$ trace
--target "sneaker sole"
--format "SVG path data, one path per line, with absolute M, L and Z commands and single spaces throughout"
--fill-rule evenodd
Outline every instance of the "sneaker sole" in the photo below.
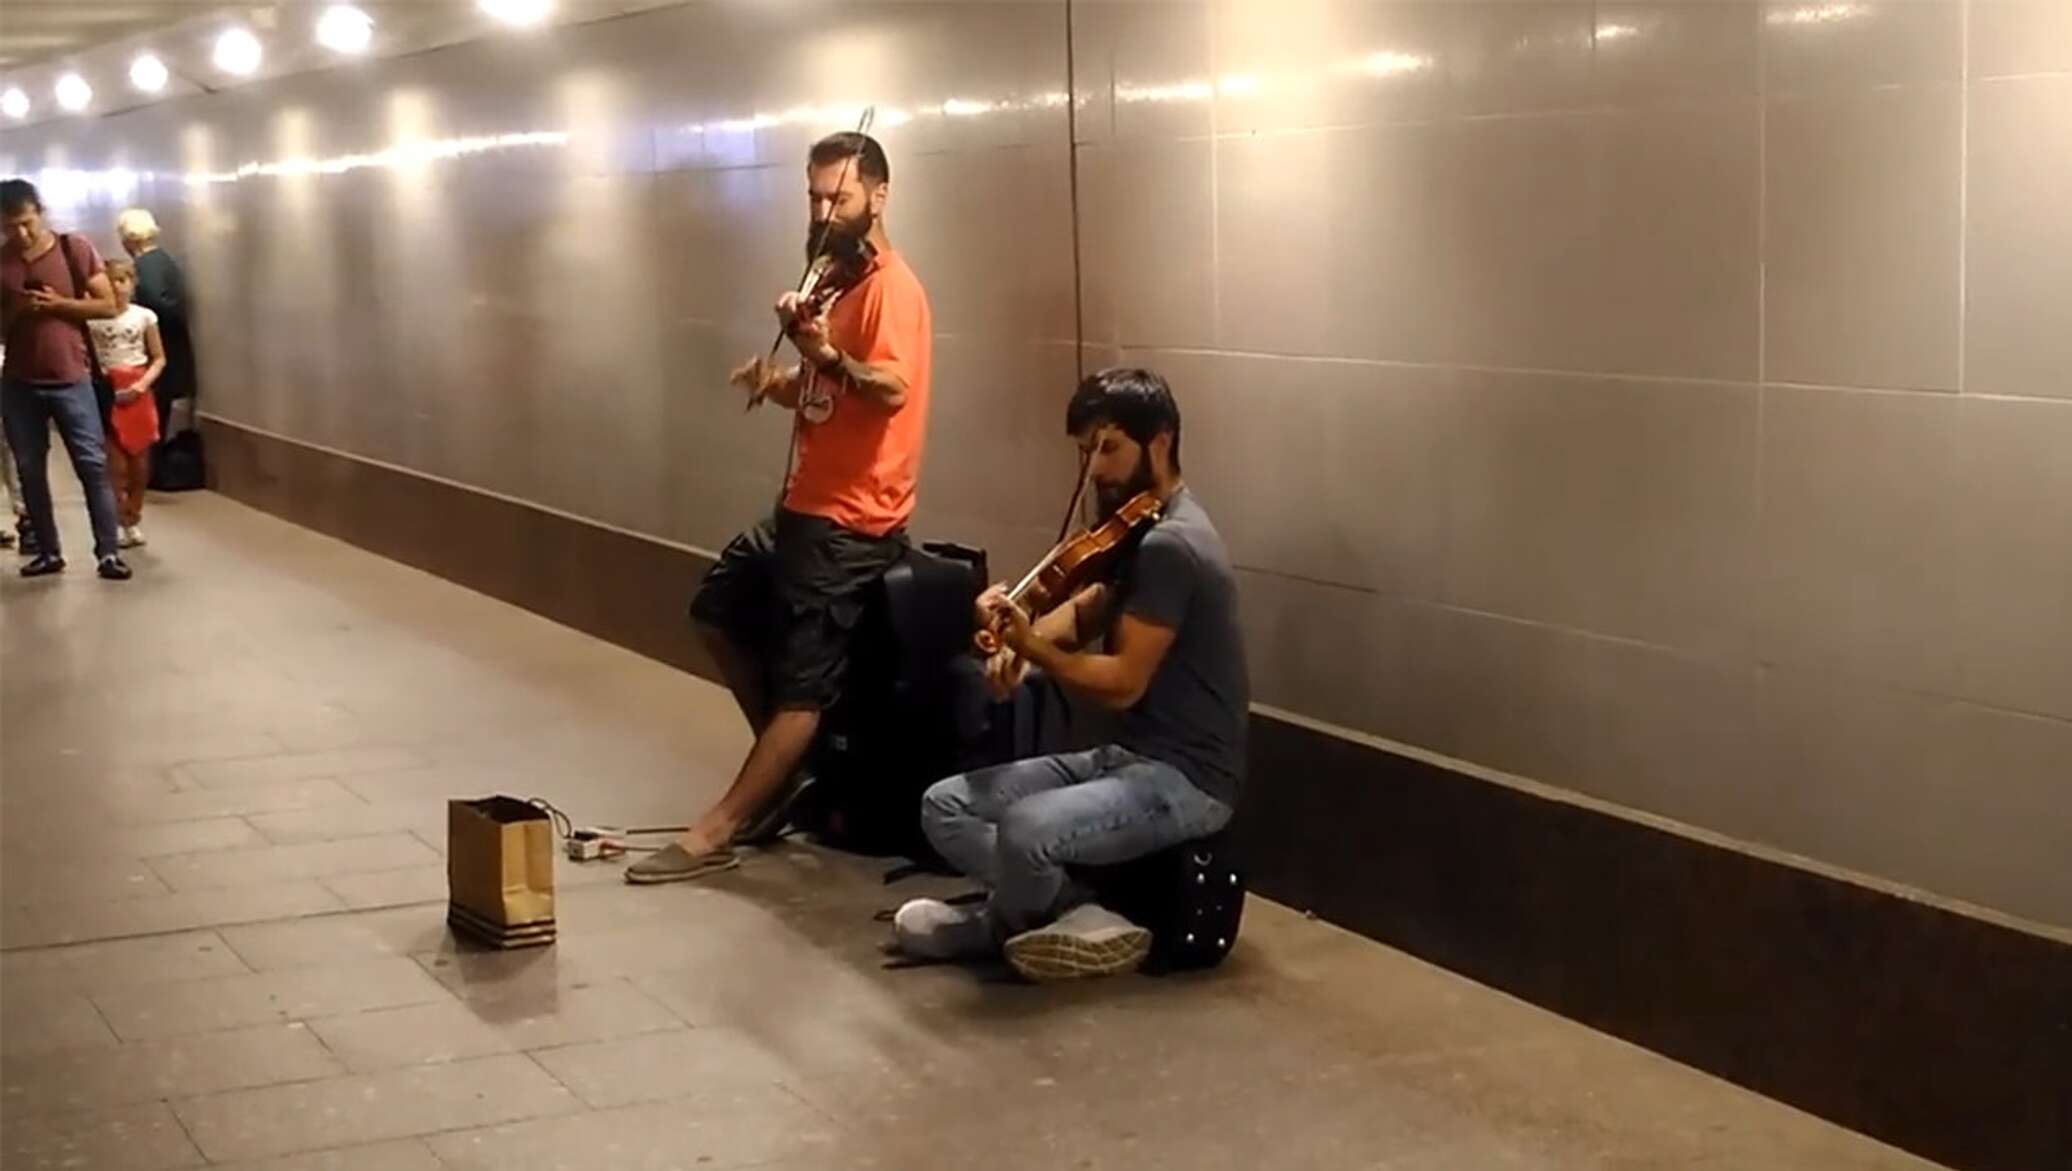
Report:
M 1014 937 L 1003 946 L 1011 966 L 1025 978 L 1040 983 L 1116 975 L 1134 971 L 1146 961 L 1153 937 L 1147 928 L 1120 929 L 1092 938 L 1040 929 Z

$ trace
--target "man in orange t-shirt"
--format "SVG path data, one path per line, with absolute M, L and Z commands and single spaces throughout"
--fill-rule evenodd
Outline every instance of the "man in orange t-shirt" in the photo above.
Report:
M 904 551 L 926 428 L 932 344 L 930 307 L 919 279 L 890 244 L 882 221 L 889 193 L 889 166 L 882 147 L 868 135 L 843 132 L 814 144 L 806 167 L 813 242 L 825 224 L 829 252 L 855 259 L 861 277 L 817 317 L 789 291 L 777 301 L 777 314 L 802 361 L 784 368 L 756 359 L 735 370 L 732 381 L 757 400 L 772 401 L 796 413 L 793 468 L 776 514 L 729 542 L 690 606 L 700 636 L 758 738 L 728 791 L 677 841 L 627 868 L 628 882 L 659 883 L 693 878 L 738 864 L 733 843 L 763 840 L 780 829 L 823 712 L 841 692 L 851 634 L 868 588 Z

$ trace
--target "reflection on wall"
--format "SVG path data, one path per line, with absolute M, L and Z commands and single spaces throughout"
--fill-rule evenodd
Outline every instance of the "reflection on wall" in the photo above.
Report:
M 783 460 L 784 420 L 742 413 L 721 372 L 768 341 L 770 298 L 794 274 L 804 216 L 799 167 L 807 143 L 873 105 L 895 169 L 891 232 L 927 283 L 936 310 L 938 391 L 917 529 L 990 545 L 998 565 L 1025 563 L 1048 538 L 1072 468 L 1057 415 L 1078 366 L 1128 357 L 1166 370 L 1188 409 L 1188 471 L 1241 559 L 1258 697 L 1272 706 L 2047 921 L 2072 924 L 2072 873 L 2057 861 L 2072 805 L 2072 460 L 2072 339 L 2060 322 L 2072 263 L 2072 27 L 2057 4 L 1277 0 L 1033 0 L 1023 3 L 690 4 L 531 38 L 487 42 L 0 137 L 0 163 L 40 174 L 59 218 L 101 235 L 125 202 L 154 206 L 200 293 L 212 410 L 244 423 L 709 550 L 771 501 Z

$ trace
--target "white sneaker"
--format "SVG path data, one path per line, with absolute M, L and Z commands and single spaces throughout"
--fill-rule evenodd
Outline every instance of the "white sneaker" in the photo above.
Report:
M 140 525 L 133 525 L 128 527 L 128 539 L 131 547 L 140 547 L 145 546 L 147 542 Z
M 1136 970 L 1147 958 L 1152 940 L 1152 932 L 1095 903 L 1081 905 L 1047 926 L 1016 935 L 1005 942 L 1004 949 L 1011 966 L 1024 977 L 1037 983 L 1119 974 Z
M 998 953 L 998 943 L 982 904 L 954 906 L 935 899 L 919 898 L 903 904 L 894 915 L 893 924 L 895 942 L 900 952 L 912 959 L 947 961 L 980 958 Z
M 143 543 L 135 527 L 126 525 L 118 527 L 118 548 L 132 548 Z

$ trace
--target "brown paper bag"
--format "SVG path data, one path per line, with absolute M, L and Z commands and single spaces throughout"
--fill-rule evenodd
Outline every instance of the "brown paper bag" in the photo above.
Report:
M 548 944 L 555 939 L 553 831 L 546 811 L 506 795 L 449 801 L 449 924 L 457 931 L 503 949 Z

